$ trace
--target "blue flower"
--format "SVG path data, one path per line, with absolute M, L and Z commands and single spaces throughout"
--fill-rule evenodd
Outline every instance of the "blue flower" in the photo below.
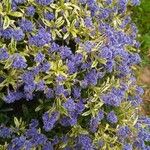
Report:
M 131 0 L 131 4 L 134 6 L 140 5 L 141 0 Z
M 82 148 L 84 150 L 93 150 L 94 148 L 93 147 L 91 138 L 86 135 L 80 135 L 78 138 L 78 143 Z
M 43 53 L 39 52 L 39 54 L 38 52 L 34 59 L 35 62 L 40 63 L 44 61 L 45 55 Z
M 53 13 L 50 13 L 48 12 L 44 14 L 45 19 L 49 20 L 49 21 L 54 19 L 55 17 Z
M 98 122 L 99 121 L 101 121 L 104 117 L 104 112 L 101 110 L 100 110 L 97 115 Z
M 59 45 L 54 42 L 51 44 L 51 48 L 48 50 L 51 52 L 58 52 L 60 47 L 59 46 Z
M 111 13 L 111 10 L 107 8 L 103 9 L 101 9 L 100 12 L 99 17 L 100 19 L 104 19 L 108 18 Z
M 75 40 L 76 44 L 79 44 L 81 41 L 82 40 L 78 37 L 76 37 Z
M 69 123 L 70 119 L 69 117 L 63 117 L 62 119 L 61 117 L 60 124 L 65 127 L 70 126 L 70 121 Z
M 134 143 L 134 147 L 139 148 L 137 149 L 145 150 L 146 144 L 145 146 L 145 142 L 141 139 L 137 139 L 139 138 L 135 139 Z
M 85 106 L 82 100 L 79 100 L 76 104 L 76 111 L 79 115 L 80 114 L 84 111 L 85 107 Z
M 42 28 L 40 29 L 39 29 L 38 33 L 35 35 L 30 37 L 29 39 L 29 43 L 30 45 L 34 45 L 38 47 L 41 47 L 47 44 L 50 44 L 51 38 L 51 34 L 44 29 Z
M 8 28 L 2 31 L 2 37 L 6 39 L 11 39 L 13 36 L 13 29 L 12 28 Z
M 150 133 L 145 129 L 140 129 L 138 134 L 138 138 L 146 142 L 150 141 Z
M 71 74 L 75 73 L 76 71 L 77 73 L 77 69 L 76 65 L 73 61 L 69 60 L 67 60 L 68 73 Z
M 83 55 L 79 53 L 76 54 L 71 58 L 72 60 L 75 64 L 77 66 L 81 65 L 81 64 L 83 60 Z
M 113 0 L 106 0 L 106 4 L 108 5 L 112 4 Z
M 61 82 L 65 80 L 65 77 L 61 75 L 58 75 L 56 78 L 56 82 L 60 83 Z
M 99 122 L 97 118 L 91 118 L 90 123 L 90 131 L 94 133 L 96 132 L 99 124 Z
M 83 46 L 86 52 L 89 53 L 91 52 L 94 47 L 94 43 L 93 43 L 90 41 L 86 41 Z
M 76 86 L 74 87 L 73 88 L 73 94 L 74 98 L 79 98 L 81 95 L 81 88 Z
M 34 146 L 35 147 L 39 146 L 40 145 L 44 145 L 46 143 L 47 139 L 47 137 L 43 134 L 41 134 L 37 133 L 37 134 L 33 136 L 31 140 L 30 140 Z
M 139 95 L 143 95 L 144 93 L 144 89 L 142 87 L 138 86 L 137 88 L 136 86 L 136 94 Z
M 24 149 L 22 148 L 26 145 L 24 144 L 27 144 L 27 141 L 25 136 L 19 136 L 21 137 L 17 137 L 13 139 L 12 140 L 10 145 L 9 143 L 8 150 L 15 150 Z
M 5 60 L 9 58 L 9 55 L 7 51 L 6 52 L 6 48 L 0 48 L 0 60 Z
M 53 150 L 53 146 L 51 142 L 46 143 L 43 147 L 43 150 Z
M 55 89 L 55 93 L 56 95 L 60 95 L 64 94 L 64 92 L 65 90 L 63 85 L 57 85 Z
M 34 6 L 30 6 L 26 8 L 26 15 L 30 16 L 34 16 L 35 12 L 35 10 Z
M 142 100 L 141 96 L 137 95 L 133 96 L 129 96 L 128 99 L 131 103 L 132 105 L 137 107 L 138 106 L 144 101 Z
M 50 70 L 51 66 L 52 65 L 48 62 L 44 62 L 43 64 L 42 62 L 41 71 L 44 72 L 48 72 Z
M 95 117 L 92 117 L 90 121 L 90 128 L 91 132 L 95 133 L 97 130 L 99 123 L 104 117 L 104 113 L 101 109 L 98 113 L 99 114 Z
M 97 85 L 98 75 L 95 69 L 92 69 L 91 71 L 87 73 L 84 80 L 86 80 L 90 86 L 90 83 L 92 85 L 96 85 L 96 83 Z
M 132 150 L 132 145 L 130 144 L 126 144 L 123 146 L 123 150 Z
M 122 21 L 121 28 L 125 28 L 126 25 L 131 22 L 131 20 L 130 16 L 126 16 L 128 17 L 124 17 L 126 18 Z
M 120 9 L 120 13 L 124 13 L 126 10 L 128 1 L 126 0 L 119 0 L 118 4 Z
M 16 11 L 18 8 L 17 4 L 13 1 L 12 0 L 11 7 L 12 11 Z
M 117 123 L 118 121 L 118 119 L 114 111 L 112 111 L 108 113 L 107 116 L 107 120 L 111 123 Z
M 16 54 L 13 59 L 13 63 L 12 66 L 16 69 L 22 69 L 27 67 L 27 66 L 26 62 L 24 58 L 18 54 Z
M 62 32 L 65 33 L 67 32 L 67 28 L 65 26 L 62 28 Z
M 108 47 L 104 47 L 99 50 L 101 50 L 99 54 L 99 57 L 104 58 L 110 60 L 111 60 L 113 56 L 111 49 Z
M 82 4 L 86 4 L 87 0 L 80 0 L 78 1 Z
M 48 5 L 54 2 L 54 0 L 36 0 L 37 3 L 41 5 Z
M 32 22 L 26 19 L 22 19 L 19 23 L 20 28 L 25 32 L 31 32 L 33 28 L 33 26 Z
M 69 111 L 74 111 L 76 108 L 76 104 L 73 99 L 69 98 L 64 104 L 63 102 L 63 106 Z
M 99 7 L 95 1 L 96 0 L 88 0 L 88 5 L 90 9 L 91 13 L 92 18 L 93 17 L 98 13 L 99 9 Z
M 26 100 L 28 101 L 33 99 L 33 95 L 34 96 L 32 92 L 24 92 Z
M 24 98 L 24 94 L 22 92 L 8 91 L 7 95 L 4 97 L 4 101 L 7 103 L 12 103 L 21 99 Z
M 54 126 L 59 117 L 59 113 L 58 112 L 54 112 L 50 114 L 47 112 L 45 112 L 42 117 L 44 126 L 42 127 L 46 130 L 44 131 L 50 131 Z
M 91 63 L 90 61 L 86 63 L 82 63 L 81 68 L 82 69 L 90 69 L 92 64 Z
M 86 17 L 84 21 L 86 27 L 88 27 L 88 28 L 93 26 L 92 19 L 91 17 Z
M 0 126 L 0 137 L 4 139 L 5 138 L 10 138 L 13 132 L 11 128 L 3 127 L 5 126 Z
M 39 124 L 38 120 L 34 119 L 32 119 L 30 125 L 29 123 L 29 128 L 36 128 Z
M 23 4 L 26 0 L 13 0 L 14 3 L 19 4 Z
M 20 41 L 23 40 L 25 35 L 24 34 L 22 30 L 20 29 L 17 29 L 13 30 L 13 37 L 16 41 Z
M 63 117 L 60 121 L 61 125 L 65 127 L 69 126 L 73 126 L 77 124 L 77 120 L 78 114 L 74 111 L 70 111 L 72 112 L 69 112 L 70 117 Z
M 22 76 L 22 79 L 24 83 L 29 84 L 34 81 L 34 76 L 33 72 L 29 71 L 25 72 Z
M 149 125 L 150 123 L 150 118 L 146 116 L 141 116 L 140 118 L 139 116 L 138 122 L 142 124 L 146 124 Z
M 45 82 L 42 80 L 36 84 L 36 90 L 40 91 L 44 91 L 44 90 L 46 86 L 45 87 Z
M 60 49 L 60 54 L 63 60 L 64 59 L 69 58 L 70 57 L 72 53 L 70 48 L 66 46 L 61 46 Z
M 119 88 L 121 89 L 111 88 L 113 89 L 109 92 L 103 95 L 101 96 L 103 97 L 101 97 L 105 104 L 111 105 L 112 106 L 116 106 L 116 107 L 120 106 L 121 103 L 124 98 L 125 93 L 125 89 Z
M 124 139 L 128 137 L 131 132 L 128 126 L 123 126 L 119 127 L 119 128 L 117 133 L 120 138 Z
M 54 91 L 50 88 L 49 88 L 45 90 L 46 98 L 49 98 L 47 99 L 52 98 L 54 97 Z

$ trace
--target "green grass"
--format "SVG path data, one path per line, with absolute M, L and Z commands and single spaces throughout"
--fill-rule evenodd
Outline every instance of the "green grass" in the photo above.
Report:
M 142 65 L 146 66 L 150 65 L 150 56 L 148 56 L 150 53 L 150 0 L 142 0 L 141 5 L 137 7 L 136 7 L 133 9 L 132 18 L 134 22 L 135 22 L 139 30 L 139 34 L 138 39 L 141 43 L 141 48 L 140 46 L 141 52 L 141 56 L 143 60 Z

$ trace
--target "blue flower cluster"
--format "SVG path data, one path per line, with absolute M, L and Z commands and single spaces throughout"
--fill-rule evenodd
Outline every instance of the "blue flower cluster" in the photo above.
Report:
M 39 30 L 37 34 L 30 37 L 29 39 L 29 43 L 30 45 L 34 45 L 38 47 L 41 47 L 45 45 L 50 43 L 51 39 L 51 34 L 46 31 L 46 30 L 42 28 L 40 29 Z
M 42 116 L 44 126 L 42 127 L 46 130 L 44 131 L 50 131 L 54 126 L 59 117 L 59 113 L 58 112 L 54 112 L 51 114 L 50 115 L 46 112 L 43 116 L 43 118 Z
M 66 0 L 35 0 L 31 1 L 25 0 L 14 0 L 6 2 L 1 1 L 3 7 L 0 18 L 0 65 L 1 69 L 0 74 L 0 96 L 2 111 L 2 115 L 0 115 L 0 123 L 2 117 L 2 125 L 0 125 L 0 147 L 10 150 L 27 150 L 34 149 L 51 150 L 56 149 L 73 150 L 87 150 L 110 149 L 130 150 L 134 149 L 141 150 L 149 150 L 150 135 L 148 131 L 150 126 L 150 120 L 145 117 L 139 118 L 137 111 L 142 101 L 141 97 L 144 92 L 142 88 L 138 86 L 134 74 L 134 68 L 141 62 L 141 58 L 137 52 L 140 45 L 136 40 L 137 30 L 136 26 L 132 22 L 128 10 L 128 6 L 135 6 L 140 4 L 140 0 L 76 0 L 72 1 Z
M 27 149 L 38 148 L 40 146 L 42 146 L 42 149 L 45 150 L 53 150 L 53 148 L 52 144 L 45 135 L 41 134 L 38 130 L 37 128 L 38 126 L 38 121 L 33 119 L 29 125 L 29 129 L 26 130 L 22 135 L 18 136 L 15 134 L 17 134 L 16 132 L 12 133 L 13 138 L 14 137 L 11 141 L 10 144 L 9 144 L 7 149 L 10 150 L 15 150 L 24 149 L 28 150 Z M 8 131 L 7 132 L 8 134 Z
M 9 58 L 9 55 L 6 49 L 4 48 L 0 48 L 0 59 L 1 61 Z

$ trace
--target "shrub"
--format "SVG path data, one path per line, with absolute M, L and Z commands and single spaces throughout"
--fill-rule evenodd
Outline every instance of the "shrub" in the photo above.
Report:
M 139 44 L 136 40 L 136 36 L 137 30 L 135 25 L 131 22 L 129 14 L 127 10 L 127 6 L 138 5 L 140 0 L 133 0 L 129 1 L 123 0 L 116 1 L 108 0 L 97 1 L 93 0 L 61 0 L 57 1 L 53 0 L 11 0 L 3 0 L 0 6 L 1 21 L 0 34 L 1 38 L 0 45 L 1 84 L 0 82 L 1 94 L 0 137 L 1 149 L 16 150 L 27 149 L 25 150 L 36 149 L 50 150 L 55 149 L 80 149 L 86 150 L 103 149 L 119 149 L 129 150 L 132 149 L 149 149 L 148 144 L 150 137 L 147 131 L 150 120 L 145 117 L 139 118 L 138 113 L 138 106 L 142 101 L 141 96 L 143 92 L 142 88 L 137 85 L 134 75 L 135 66 L 139 64 L 141 60 L 137 52 Z

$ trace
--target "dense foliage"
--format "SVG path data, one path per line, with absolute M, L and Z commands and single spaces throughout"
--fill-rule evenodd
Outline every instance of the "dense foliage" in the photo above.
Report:
M 111 149 L 116 150 L 133 150 L 149 150 L 150 135 L 148 131 L 150 126 L 150 119 L 145 117 L 138 117 L 138 108 L 142 100 L 143 89 L 136 84 L 136 79 L 134 76 L 134 70 L 141 60 L 138 54 L 139 43 L 136 40 L 137 28 L 131 21 L 130 14 L 127 10 L 128 7 L 140 4 L 139 0 L 75 0 L 11 0 L 3 0 L 0 4 L 0 12 L 1 16 L 0 21 L 0 65 L 1 69 L 0 74 L 0 95 L 1 99 L 0 120 L 0 139 L 1 149 L 16 150 L 33 150 L 37 149 L 48 150 L 58 149 L 71 150 L 96 150 L 100 149 L 107 150 Z

